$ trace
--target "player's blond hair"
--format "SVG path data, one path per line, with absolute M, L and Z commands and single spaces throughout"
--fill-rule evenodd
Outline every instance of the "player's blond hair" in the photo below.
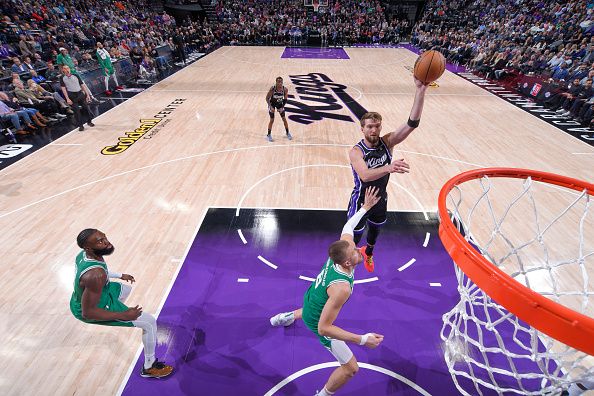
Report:
M 361 117 L 360 122 L 362 128 L 365 124 L 365 120 L 369 119 L 381 122 L 382 121 L 382 117 L 379 113 L 375 112 L 367 112 Z
M 340 240 L 333 242 L 330 246 L 328 250 L 328 254 L 332 261 L 338 264 L 342 264 L 347 261 L 349 257 L 348 252 L 349 243 L 344 240 Z

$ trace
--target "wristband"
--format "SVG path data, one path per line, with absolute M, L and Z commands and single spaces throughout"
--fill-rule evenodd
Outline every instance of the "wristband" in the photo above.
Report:
M 412 128 L 417 128 L 419 126 L 420 120 L 421 119 L 416 120 L 412 120 L 409 118 L 407 122 L 407 125 Z
M 361 336 L 361 340 L 359 344 L 360 345 L 365 345 L 370 335 L 372 335 L 371 333 L 367 333 Z

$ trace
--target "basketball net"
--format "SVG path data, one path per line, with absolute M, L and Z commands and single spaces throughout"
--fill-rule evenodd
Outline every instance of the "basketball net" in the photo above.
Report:
M 481 175 L 444 186 L 440 195 L 440 217 L 442 225 L 451 220 L 469 246 L 462 251 L 444 237 L 447 232 L 440 227 L 440 236 L 446 248 L 457 264 L 455 268 L 460 300 L 443 318 L 441 334 L 446 364 L 456 386 L 463 395 L 481 395 L 491 392 L 528 395 L 558 394 L 574 383 L 589 383 L 594 377 L 594 356 L 566 344 L 536 329 L 533 325 L 543 330 L 543 316 L 523 310 L 521 319 L 494 300 L 493 295 L 500 302 L 526 299 L 504 281 L 494 287 L 501 290 L 488 294 L 476 285 L 469 277 L 484 285 L 497 276 L 497 269 L 520 289 L 537 292 L 581 319 L 574 322 L 575 332 L 584 332 L 594 312 L 594 211 L 590 210 L 591 198 L 586 189 L 564 188 L 535 180 L 528 176 L 494 174 L 490 177 Z M 463 267 L 461 257 L 478 253 L 489 262 L 485 268 L 496 266 L 495 272 L 484 275 L 474 272 L 477 266 Z M 509 309 L 519 312 L 515 305 L 505 302 Z M 593 350 L 594 338 L 588 338 L 591 343 L 585 349 Z M 527 306 L 536 308 L 539 304 L 530 301 Z M 573 282 L 564 280 L 570 275 L 574 277 Z M 573 336 L 565 337 L 571 345 Z M 512 198 L 502 203 L 505 196 Z M 590 194 L 594 193 L 590 183 Z M 442 211 L 441 203 L 446 201 Z
M 314 12 L 318 13 L 320 5 L 320 2 L 319 1 L 315 1 L 314 0 L 313 5 Z

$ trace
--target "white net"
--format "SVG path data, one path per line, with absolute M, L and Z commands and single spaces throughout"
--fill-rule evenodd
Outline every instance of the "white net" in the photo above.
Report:
M 585 191 L 581 193 L 528 179 L 501 178 L 483 178 L 457 185 L 447 196 L 447 206 L 454 222 L 467 241 L 492 263 L 523 285 L 565 306 L 590 317 L 594 316 L 594 212 L 590 210 L 591 198 Z M 465 395 L 514 394 L 528 395 L 559 394 L 573 383 L 590 384 L 594 377 L 594 357 L 570 347 L 538 331 L 495 302 L 469 279 L 459 267 L 455 265 L 461 301 L 442 318 L 444 323 L 441 333 L 446 364 L 459 391 Z M 513 197 L 504 203 L 501 197 Z

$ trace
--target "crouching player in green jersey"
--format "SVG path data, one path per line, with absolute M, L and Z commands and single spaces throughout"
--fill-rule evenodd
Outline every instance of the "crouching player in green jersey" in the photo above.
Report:
M 322 391 L 318 392 L 317 396 L 327 396 L 332 395 L 352 378 L 358 371 L 357 361 L 346 343 L 347 341 L 375 349 L 383 340 L 383 336 L 375 333 L 370 333 L 359 335 L 347 331 L 333 324 L 341 309 L 352 293 L 354 278 L 354 270 L 357 265 L 363 262 L 363 257 L 353 241 L 354 229 L 365 213 L 373 207 L 379 200 L 378 190 L 374 187 L 368 187 L 365 192 L 364 202 L 359 211 L 349 219 L 343 228 L 341 238 L 329 246 L 329 256 L 320 273 L 304 295 L 303 307 L 291 312 L 280 313 L 270 319 L 272 326 L 288 326 L 298 319 L 302 318 L 307 327 L 318 336 L 320 343 L 329 350 L 341 365 L 331 374 Z

